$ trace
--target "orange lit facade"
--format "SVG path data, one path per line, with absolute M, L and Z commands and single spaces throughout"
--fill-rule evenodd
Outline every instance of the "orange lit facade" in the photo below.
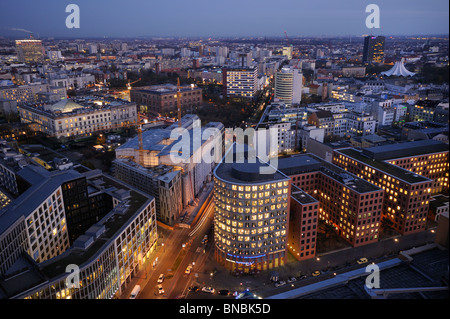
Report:
M 390 160 L 387 160 L 387 162 L 410 171 L 428 178 L 432 180 L 431 190 L 431 194 L 434 194 L 442 192 L 448 192 L 449 186 L 449 151 L 444 151 L 431 154 L 425 154 L 421 155 L 398 158 Z
M 384 197 L 382 215 L 392 226 L 395 230 L 404 235 L 419 232 L 425 230 L 426 222 L 431 191 L 433 180 L 420 175 L 414 174 L 392 164 L 382 161 L 375 160 L 362 156 L 361 152 L 355 149 L 342 149 L 334 151 L 333 159 L 333 163 L 358 176 L 378 186 L 384 190 Z

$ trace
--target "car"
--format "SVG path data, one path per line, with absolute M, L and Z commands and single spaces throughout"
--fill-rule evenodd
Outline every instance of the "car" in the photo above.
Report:
M 362 258 L 361 258 L 358 260 L 357 261 L 358 264 L 363 264 L 368 262 L 368 259 L 364 257 Z
M 284 285 L 287 283 L 285 281 L 281 280 L 282 281 L 277 281 L 274 285 L 275 287 L 279 287 Z
M 220 295 L 228 295 L 229 294 L 229 290 L 223 289 L 221 290 L 219 290 L 218 293 Z
M 201 290 L 202 292 L 214 294 L 215 290 L 214 288 L 210 287 L 203 287 Z
M 297 281 L 297 278 L 296 278 L 292 276 L 288 278 L 287 282 L 290 283 Z
M 301 280 L 307 278 L 307 276 L 305 273 L 303 276 L 302 274 L 299 278 L 299 280 Z
M 188 265 L 185 271 L 185 274 L 190 274 L 192 266 L 193 265 Z
M 199 291 L 200 288 L 197 286 L 193 286 L 189 288 L 189 290 L 195 292 Z
M 157 286 L 158 290 L 159 295 L 160 294 L 164 294 L 164 290 L 161 284 L 160 284 Z
M 160 274 L 160 275 L 157 281 L 158 283 L 162 283 L 163 282 L 165 278 L 164 274 Z
M 314 276 L 318 276 L 322 273 L 318 270 L 317 270 L 313 272 L 312 275 L 312 276 L 316 277 Z

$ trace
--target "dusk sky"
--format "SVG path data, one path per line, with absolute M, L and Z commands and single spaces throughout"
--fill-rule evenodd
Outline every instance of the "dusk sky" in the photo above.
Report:
M 258 0 L 171 0 L 165 1 L 143 0 L 38 0 L 1 0 L 0 9 L 0 36 L 21 36 L 27 33 L 11 30 L 15 28 L 30 30 L 41 37 L 105 37 L 166 36 L 198 36 L 205 37 L 228 36 L 284 36 L 284 30 L 290 36 L 359 36 L 370 33 L 364 22 L 369 14 L 364 10 L 369 3 L 377 4 L 380 9 L 381 29 L 374 29 L 372 33 L 376 35 L 411 35 L 448 34 L 449 24 L 449 0 L 428 0 L 424 1 L 412 0 L 341 0 Z M 80 29 L 68 29 L 65 25 L 66 18 L 69 14 L 65 12 L 66 5 L 73 3 L 80 7 Z

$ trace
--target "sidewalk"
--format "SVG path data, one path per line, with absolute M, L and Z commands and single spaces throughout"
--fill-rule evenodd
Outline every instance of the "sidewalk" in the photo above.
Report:
M 270 274 L 274 271 L 278 272 L 280 280 L 285 280 L 290 276 L 297 277 L 301 275 L 306 274 L 308 278 L 292 283 L 297 289 L 302 286 L 312 284 L 335 277 L 333 273 L 340 274 L 353 271 L 362 267 L 364 268 L 368 264 L 360 265 L 355 262 L 359 259 L 365 257 L 371 262 L 379 263 L 386 262 L 393 259 L 397 259 L 398 255 L 401 251 L 433 242 L 435 234 L 430 229 L 420 233 L 404 236 L 394 236 L 369 245 L 358 247 L 347 247 L 322 253 L 311 259 L 302 261 L 297 261 L 292 255 L 288 254 L 288 260 L 286 265 L 269 270 L 262 271 L 259 275 L 254 276 L 248 275 L 237 277 L 231 275 L 229 271 L 215 261 L 214 257 L 213 246 L 208 249 L 212 249 L 205 263 L 205 268 L 203 272 L 198 274 L 196 283 L 199 287 L 210 286 L 217 290 L 226 289 L 232 292 L 248 289 L 259 296 L 266 297 L 280 293 L 290 287 L 289 284 L 276 289 L 270 279 Z M 312 278 L 311 273 L 317 270 L 321 271 L 321 275 Z M 213 272 L 213 277 L 209 274 Z

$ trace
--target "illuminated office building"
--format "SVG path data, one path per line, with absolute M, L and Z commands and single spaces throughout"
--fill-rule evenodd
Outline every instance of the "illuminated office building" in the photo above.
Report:
M 352 148 L 335 150 L 333 156 L 333 163 L 358 176 L 384 189 L 383 217 L 392 223 L 392 227 L 402 234 L 407 234 L 421 231 L 425 229 L 430 197 L 434 193 L 448 188 L 448 149 L 443 143 L 431 141 L 417 141 L 369 148 L 360 150 Z
M 385 40 L 385 36 L 377 36 L 379 37 L 371 36 L 366 36 L 364 39 L 363 57 L 362 59 L 363 63 L 384 63 Z
M 253 68 L 249 67 L 245 68 L 239 67 L 241 68 L 225 68 L 222 70 L 223 74 L 223 84 L 224 96 L 228 97 L 253 98 L 257 90 L 257 68 Z
M 17 56 L 19 62 L 32 63 L 36 63 L 43 62 L 45 55 L 45 51 L 41 40 L 29 39 L 24 40 L 16 40 L 16 44 Z
M 260 168 L 268 168 L 267 164 L 256 158 L 253 162 L 246 157 L 242 163 L 231 163 L 223 162 L 218 165 L 214 171 L 215 233 L 215 254 L 216 260 L 230 270 L 242 270 L 246 272 L 253 270 L 262 270 L 271 269 L 285 264 L 287 260 L 286 244 L 287 239 L 289 212 L 289 201 L 290 181 L 288 177 L 275 169 L 271 174 L 260 174 Z

